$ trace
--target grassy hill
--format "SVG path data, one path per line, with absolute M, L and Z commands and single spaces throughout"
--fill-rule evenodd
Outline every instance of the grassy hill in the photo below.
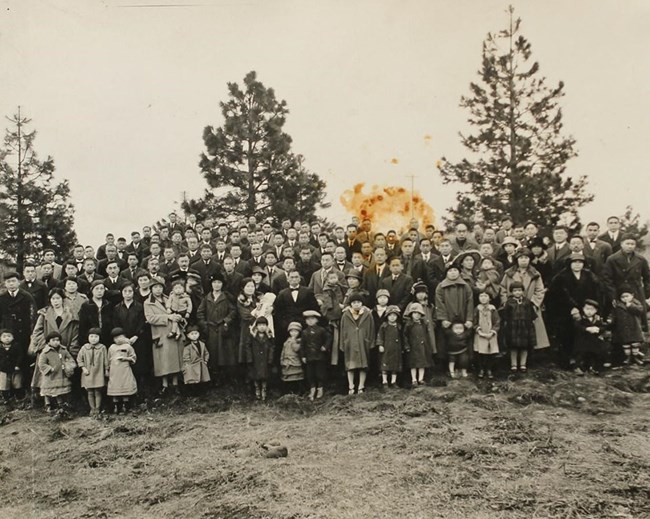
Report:
M 543 518 L 634 518 L 650 516 L 650 375 L 642 368 L 611 372 L 607 376 L 577 378 L 573 374 L 534 368 L 526 378 L 479 382 L 436 378 L 433 385 L 414 390 L 370 391 L 360 396 L 329 395 L 317 404 L 289 394 L 262 405 L 238 394 L 216 391 L 207 397 L 160 402 L 133 415 L 97 421 L 83 416 L 59 423 L 37 411 L 12 410 L 0 415 L 0 478 L 1 484 L 0 517 L 51 518 L 328 518 Z M 287 458 L 265 457 L 275 444 L 288 447 Z

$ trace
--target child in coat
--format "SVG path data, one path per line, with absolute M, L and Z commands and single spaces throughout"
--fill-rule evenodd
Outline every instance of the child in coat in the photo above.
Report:
M 171 325 L 171 329 L 167 337 L 171 338 L 180 339 L 182 333 L 185 325 L 191 314 L 193 306 L 191 297 L 185 292 L 185 282 L 182 278 L 173 282 L 172 286 L 172 290 L 166 302 L 167 313 L 172 314 L 177 314 L 182 316 L 184 321 L 172 321 Z
M 614 341 L 622 346 L 625 357 L 623 363 L 625 365 L 629 365 L 632 361 L 643 366 L 643 357 L 639 350 L 640 346 L 644 339 L 642 330 L 641 319 L 644 311 L 643 306 L 634 296 L 633 290 L 627 286 L 622 286 L 618 293 L 619 299 L 614 304 L 613 313 Z
M 405 317 L 409 317 L 409 321 L 404 325 L 404 349 L 408 354 L 408 358 L 413 386 L 424 384 L 425 369 L 433 366 L 433 346 L 431 343 L 431 337 L 425 319 L 425 311 L 423 307 L 420 303 L 415 302 L 408 306 L 408 315 L 405 311 Z
M 301 347 L 301 340 L 300 335 L 302 331 L 302 325 L 298 322 L 291 322 L 288 326 L 288 332 L 289 336 L 284 343 L 280 358 L 281 372 L 281 380 L 286 383 L 288 387 L 294 388 L 304 380 L 303 366 L 300 353 Z
M 103 390 L 106 385 L 106 379 L 108 375 L 108 357 L 106 347 L 100 343 L 101 330 L 98 328 L 90 328 L 88 336 L 88 343 L 82 346 L 77 356 L 77 363 L 81 370 L 81 386 L 86 389 L 88 402 L 90 407 L 90 416 L 96 417 L 100 413 L 102 402 Z
M 536 346 L 536 336 L 534 322 L 537 316 L 535 309 L 531 301 L 524 296 L 524 288 L 522 283 L 515 281 L 510 286 L 510 294 L 503 308 L 502 315 L 505 343 L 510 352 L 511 373 L 515 373 L 519 370 L 522 374 L 527 372 L 527 363 L 528 353 Z
M 274 340 L 268 329 L 268 320 L 264 317 L 258 317 L 254 323 L 248 343 L 249 353 L 249 358 L 252 359 L 249 370 L 249 377 L 254 382 L 256 399 L 265 401 L 267 397 L 267 381 L 270 376 L 274 355 Z
M 403 350 L 402 329 L 398 321 L 400 314 L 399 306 L 391 305 L 386 310 L 386 321 L 380 325 L 377 335 L 376 343 L 379 353 L 379 358 L 382 381 L 382 386 L 385 388 L 395 386 L 397 381 L 397 374 L 402 371 L 402 360 Z
M 59 414 L 63 414 L 67 406 L 67 396 L 71 391 L 71 377 L 73 376 L 76 365 L 74 360 L 68 351 L 61 343 L 62 335 L 57 332 L 50 332 L 45 338 L 46 345 L 43 349 L 38 360 L 38 365 L 42 376 L 41 383 L 41 394 L 44 398 L 46 411 L 51 414 L 57 405 Z
M 573 371 L 578 375 L 583 375 L 588 372 L 592 374 L 598 374 L 598 369 L 602 364 L 607 352 L 607 344 L 603 339 L 607 326 L 597 313 L 600 305 L 594 300 L 586 299 L 582 309 L 582 314 L 574 323 L 575 332 L 574 339 L 574 354 L 577 368 Z
M 499 352 L 498 341 L 497 337 L 500 326 L 500 318 L 495 306 L 491 302 L 492 298 L 490 293 L 486 290 L 479 293 L 478 298 L 478 304 L 475 310 L 474 320 L 475 326 L 474 344 L 473 349 L 478 354 L 479 368 L 478 378 L 483 378 L 486 374 L 488 379 L 493 379 L 493 368 L 495 359 Z
M 302 360 L 305 366 L 307 382 L 310 387 L 310 391 L 309 396 L 310 400 L 322 398 L 323 394 L 323 387 L 326 380 L 327 368 L 328 361 L 330 357 L 331 341 L 331 336 L 325 328 L 318 325 L 318 321 L 321 316 L 317 311 L 311 310 L 303 312 L 306 324 L 301 341 L 301 352 Z
M 461 378 L 468 378 L 467 368 L 469 363 L 468 349 L 471 338 L 471 329 L 468 329 L 462 319 L 457 319 L 447 328 L 444 331 L 448 357 L 448 367 L 451 378 L 456 379 L 460 373 Z M 456 370 L 457 367 L 460 371 L 459 374 Z
M 113 343 L 108 350 L 108 370 L 109 380 L 107 390 L 107 396 L 112 397 L 113 405 L 113 412 L 117 414 L 128 411 L 130 397 L 137 393 L 137 383 L 131 367 L 137 360 L 136 354 L 124 332 L 121 328 L 114 328 L 111 332 L 113 339 Z
M 23 359 L 22 350 L 14 341 L 13 333 L 9 329 L 0 330 L 0 391 L 4 404 L 10 400 L 13 391 L 22 389 L 22 377 L 20 367 Z
M 349 299 L 350 306 L 343 311 L 340 326 L 340 340 L 339 349 L 343 352 L 345 368 L 348 381 L 348 394 L 364 394 L 367 371 L 369 365 L 370 349 L 375 347 L 376 332 L 371 311 L 363 305 L 363 297 L 358 293 L 353 293 Z M 355 390 L 355 376 L 358 372 L 358 384 Z
M 200 341 L 200 332 L 198 326 L 191 325 L 186 328 L 186 332 L 187 341 L 183 349 L 182 364 L 183 381 L 186 386 L 196 388 L 202 387 L 199 384 L 205 384 L 211 380 L 208 368 L 209 354 L 204 342 Z

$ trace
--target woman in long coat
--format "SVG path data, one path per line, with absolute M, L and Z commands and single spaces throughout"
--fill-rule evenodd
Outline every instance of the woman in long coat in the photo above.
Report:
M 123 330 L 124 334 L 130 341 L 135 340 L 131 343 L 136 355 L 136 361 L 130 366 L 136 381 L 141 393 L 148 385 L 153 366 L 151 328 L 146 320 L 143 305 L 134 299 L 134 287 L 132 283 L 126 283 L 121 289 L 123 301 L 116 305 L 113 315 L 114 326 Z
M 100 328 L 101 332 L 100 338 L 100 342 L 108 347 L 112 342 L 111 331 L 113 327 L 112 325 L 113 307 L 105 297 L 106 288 L 101 280 L 96 280 L 91 285 L 91 299 L 82 305 L 79 314 L 79 340 L 81 344 L 85 344 L 88 340 L 88 331 L 94 327 Z
M 236 318 L 236 308 L 229 295 L 223 291 L 224 285 L 224 276 L 218 271 L 212 275 L 211 285 L 212 291 L 205 297 L 198 310 L 197 317 L 203 337 L 207 337 L 206 344 L 210 357 L 208 366 L 212 380 L 216 380 L 217 371 L 223 377 L 232 376 L 234 368 L 237 364 L 238 356 L 237 339 L 239 335 L 233 324 Z
M 61 344 L 67 348 L 75 359 L 80 348 L 79 339 L 79 320 L 64 306 L 64 291 L 58 288 L 54 288 L 49 292 L 48 299 L 49 305 L 39 312 L 38 318 L 32 334 L 29 350 L 31 354 L 36 356 L 31 386 L 34 394 L 37 394 L 41 386 L 42 375 L 38 367 L 38 356 L 45 346 L 45 337 L 51 332 L 58 332 L 62 335 Z
M 166 307 L 166 297 L 163 293 L 165 281 L 159 277 L 154 277 L 151 283 L 152 295 L 144 302 L 144 316 L 151 327 L 153 346 L 153 360 L 154 376 L 161 378 L 163 393 L 167 392 L 170 386 L 177 388 L 179 380 L 179 374 L 182 369 L 183 335 L 177 339 L 169 336 L 172 328 L 172 322 L 177 321 L 181 318 L 178 314 L 168 313 Z
M 507 300 L 512 283 L 519 282 L 523 284 L 524 288 L 524 296 L 533 303 L 537 317 L 534 321 L 536 340 L 536 345 L 534 349 L 543 349 L 549 347 L 550 343 L 542 317 L 542 306 L 546 292 L 543 281 L 539 272 L 530 265 L 532 253 L 527 249 L 520 249 L 515 256 L 516 265 L 505 271 L 504 276 L 501 282 L 502 290 L 501 298 L 504 305 Z
M 250 355 L 250 348 L 248 348 L 249 339 L 251 332 L 250 327 L 256 319 L 252 313 L 256 308 L 258 304 L 258 298 L 256 294 L 256 289 L 254 281 L 250 278 L 245 278 L 242 282 L 242 286 L 241 291 L 236 300 L 238 320 L 240 328 L 238 347 L 238 362 L 245 365 L 252 362 Z

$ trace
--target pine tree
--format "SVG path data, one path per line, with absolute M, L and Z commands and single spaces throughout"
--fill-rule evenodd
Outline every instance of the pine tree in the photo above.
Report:
M 634 211 L 633 206 L 627 205 L 624 214 L 620 216 L 621 228 L 623 232 L 632 234 L 637 237 L 637 249 L 641 251 L 645 250 L 647 246 L 645 242 L 645 238 L 649 232 L 648 222 L 644 223 L 642 222 L 640 213 Z
M 509 27 L 495 34 L 490 32 L 483 44 L 480 81 L 470 83 L 470 95 L 461 97 L 460 106 L 470 111 L 468 122 L 476 129 L 473 133 L 461 136 L 461 142 L 472 156 L 454 164 L 443 157 L 437 164 L 444 183 L 463 183 L 467 188 L 457 194 L 457 207 L 449 209 L 456 219 L 477 220 L 494 223 L 502 216 L 509 215 L 516 221 L 532 220 L 543 226 L 550 226 L 565 218 L 575 219 L 579 207 L 593 200 L 593 196 L 586 192 L 587 179 L 583 176 L 575 180 L 566 174 L 566 163 L 577 154 L 573 137 L 563 135 L 562 112 L 559 101 L 564 95 L 564 83 L 560 81 L 556 87 L 549 87 L 539 73 L 539 63 L 531 61 L 531 44 L 520 33 L 521 19 L 513 20 L 514 8 L 508 10 L 510 18 Z
M 3 253 L 16 261 L 18 269 L 22 269 L 26 257 L 38 255 L 43 249 L 52 248 L 60 258 L 68 254 L 76 241 L 76 234 L 73 229 L 74 219 L 74 207 L 69 203 L 70 188 L 67 180 L 57 183 L 54 178 L 55 167 L 53 158 L 49 156 L 45 161 L 40 161 L 34 149 L 35 131 L 27 131 L 26 127 L 31 121 L 21 115 L 19 106 L 17 114 L 6 118 L 11 124 L 11 129 L 6 130 L 3 147 L 0 151 L 0 247 Z
M 228 83 L 228 101 L 219 103 L 225 123 L 217 128 L 208 125 L 204 130 L 203 136 L 206 152 L 201 155 L 200 168 L 209 186 L 202 200 L 210 209 L 211 215 L 242 216 L 257 215 L 260 219 L 271 215 L 277 218 L 286 217 L 311 216 L 318 207 L 323 207 L 325 183 L 315 174 L 309 172 L 304 168 L 301 158 L 291 152 L 292 138 L 282 130 L 289 112 L 285 100 L 277 101 L 273 88 L 266 88 L 256 77 L 256 73 L 252 71 L 245 76 L 243 89 L 236 83 Z M 201 200 L 192 200 L 182 205 L 184 210 L 189 209 L 189 202 L 200 205 Z

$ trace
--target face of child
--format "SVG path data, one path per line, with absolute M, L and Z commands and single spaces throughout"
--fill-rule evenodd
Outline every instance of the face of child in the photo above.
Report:
M 592 317 L 597 314 L 597 310 L 594 306 L 590 305 L 585 305 L 583 308 L 583 312 L 585 316 L 590 317 Z
M 268 329 L 268 325 L 264 323 L 258 323 L 257 326 L 257 331 L 260 333 L 265 333 Z
M 190 341 L 198 341 L 200 334 L 198 331 L 194 330 L 188 333 L 187 336 Z
M 621 294 L 620 298 L 623 303 L 631 303 L 633 299 L 633 295 L 630 293 L 626 292 L 622 294 Z
M 95 345 L 99 343 L 100 337 L 98 334 L 89 334 L 88 338 L 88 342 L 92 345 Z
M 486 293 L 483 293 L 479 294 L 479 302 L 484 305 L 489 303 L 490 299 L 489 295 Z
M 425 301 L 428 297 L 427 293 L 425 292 L 416 292 L 415 296 L 416 300 L 420 302 Z
M 49 346 L 56 349 L 60 347 L 61 346 L 61 342 L 59 338 L 58 337 L 54 337 L 50 339 L 48 343 Z
M 305 321 L 308 327 L 309 326 L 314 326 L 317 324 L 318 320 L 318 318 L 311 316 L 313 317 L 307 317 Z
M 378 297 L 377 300 L 378 305 L 382 306 L 386 306 L 388 303 L 389 299 L 387 296 L 383 295 L 382 295 Z
M 457 335 L 461 335 L 464 331 L 465 329 L 464 325 L 460 323 L 456 323 L 452 325 L 452 332 Z
M 459 270 L 456 268 L 452 268 L 447 271 L 446 275 L 447 279 L 451 280 L 452 281 L 457 280 L 460 274 Z
M 120 345 L 124 344 L 128 342 L 128 339 L 123 335 L 118 335 L 113 338 L 114 343 Z
M 395 313 L 390 313 L 387 317 L 388 322 L 393 323 L 394 323 L 397 321 L 398 315 Z
M 417 312 L 412 312 L 411 317 L 414 322 L 417 322 L 421 320 L 422 316 L 423 315 L 418 312 L 416 311 Z
M 511 291 L 511 292 L 514 297 L 519 298 L 523 297 L 523 289 L 519 288 L 516 288 Z
M 13 334 L 7 332 L 3 332 L 0 336 L 0 342 L 5 345 L 11 344 L 13 340 Z
M 352 302 L 351 301 L 350 305 L 353 310 L 360 310 L 363 304 L 362 301 L 356 300 Z
M 173 290 L 174 294 L 178 295 L 182 295 L 184 292 L 185 291 L 183 285 L 179 283 L 178 283 L 174 285 Z
M 327 277 L 327 283 L 331 285 L 334 285 L 338 283 L 338 276 L 335 272 L 331 272 Z
M 298 337 L 300 333 L 299 330 L 295 329 L 293 329 L 289 331 L 289 333 L 290 337 L 294 338 L 294 339 Z

